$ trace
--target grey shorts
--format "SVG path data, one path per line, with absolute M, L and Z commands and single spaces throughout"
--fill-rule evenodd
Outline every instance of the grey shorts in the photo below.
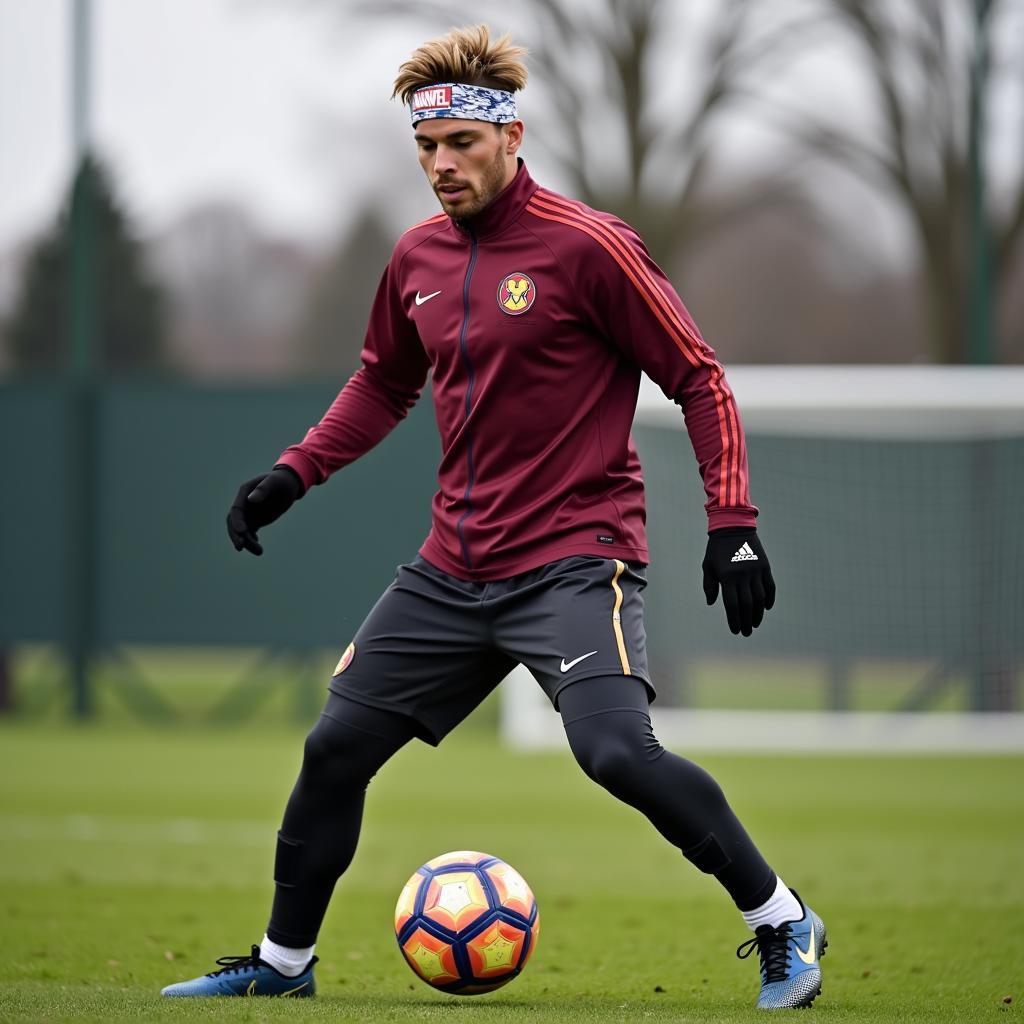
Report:
M 416 721 L 421 738 L 434 745 L 463 720 L 517 664 L 526 665 L 557 709 L 559 692 L 571 683 L 598 676 L 633 676 L 645 683 L 651 701 L 656 696 L 648 673 L 642 595 L 646 582 L 644 565 L 593 556 L 571 556 L 507 579 L 476 583 L 449 576 L 419 556 L 398 568 L 395 579 L 370 612 L 340 660 L 328 688 L 333 692 L 361 703 L 410 716 Z

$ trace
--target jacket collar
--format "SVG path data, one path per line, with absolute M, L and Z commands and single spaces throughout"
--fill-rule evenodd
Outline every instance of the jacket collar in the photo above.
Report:
M 539 187 L 529 174 L 522 158 L 518 158 L 518 167 L 516 175 L 506 188 L 479 214 L 466 220 L 451 219 L 452 226 L 461 234 L 467 236 L 473 235 L 478 239 L 500 233 L 517 219 L 528 201 Z

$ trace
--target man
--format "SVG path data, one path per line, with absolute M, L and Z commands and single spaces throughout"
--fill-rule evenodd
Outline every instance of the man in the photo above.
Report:
M 773 602 L 775 589 L 749 497 L 743 430 L 724 372 L 667 280 L 627 224 L 536 185 L 517 155 L 525 133 L 514 99 L 527 80 L 522 50 L 478 25 L 426 43 L 401 68 L 394 90 L 409 107 L 419 159 L 444 212 L 412 228 L 398 242 L 375 297 L 360 367 L 303 442 L 287 449 L 269 473 L 243 483 L 227 519 L 235 549 L 262 554 L 258 533 L 312 487 L 369 450 L 407 414 L 430 373 L 442 451 L 430 535 L 366 618 L 336 668 L 325 709 L 306 741 L 303 764 L 278 834 L 273 907 L 266 935 L 248 957 L 222 958 L 220 971 L 164 989 L 164 995 L 312 995 L 315 940 L 336 882 L 355 854 L 366 786 L 380 766 L 414 736 L 436 745 L 520 662 L 530 669 L 561 715 L 573 754 L 589 776 L 638 810 L 699 869 L 719 879 L 755 933 L 740 953 L 759 951 L 762 980 L 759 1007 L 809 1006 L 820 990 L 819 958 L 825 947 L 824 925 L 769 868 L 707 772 L 662 748 L 651 731 L 642 595 L 648 558 L 641 470 L 630 432 L 642 369 L 681 407 L 708 497 L 709 540 L 702 570 L 708 604 L 721 593 L 731 631 L 749 636 Z

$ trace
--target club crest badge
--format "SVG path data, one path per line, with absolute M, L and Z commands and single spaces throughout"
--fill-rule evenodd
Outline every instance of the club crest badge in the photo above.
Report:
M 503 312 L 515 316 L 525 313 L 532 307 L 536 298 L 536 286 L 530 277 L 522 273 L 517 273 L 508 274 L 501 282 L 498 289 L 497 297 L 498 303 Z
M 344 672 L 354 658 L 355 650 L 355 644 L 351 642 L 345 650 L 332 675 L 332 678 L 337 676 Z

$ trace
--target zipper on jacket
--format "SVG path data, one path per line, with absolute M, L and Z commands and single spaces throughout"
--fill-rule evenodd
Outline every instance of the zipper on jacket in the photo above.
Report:
M 470 284 L 477 257 L 477 240 L 473 227 L 466 225 L 471 241 L 470 256 L 464 280 L 463 291 L 463 310 L 464 314 L 459 339 L 460 352 L 467 375 L 467 386 L 465 398 L 465 414 L 467 423 L 470 415 L 475 381 L 475 372 L 469 356 L 467 338 L 470 314 Z M 472 436 L 467 426 L 466 433 L 467 459 L 467 481 L 464 493 L 464 501 L 466 508 L 456 527 L 466 567 L 472 569 L 472 562 L 464 532 L 464 523 L 471 514 L 473 510 L 470 500 L 475 477 L 475 469 L 473 455 Z

